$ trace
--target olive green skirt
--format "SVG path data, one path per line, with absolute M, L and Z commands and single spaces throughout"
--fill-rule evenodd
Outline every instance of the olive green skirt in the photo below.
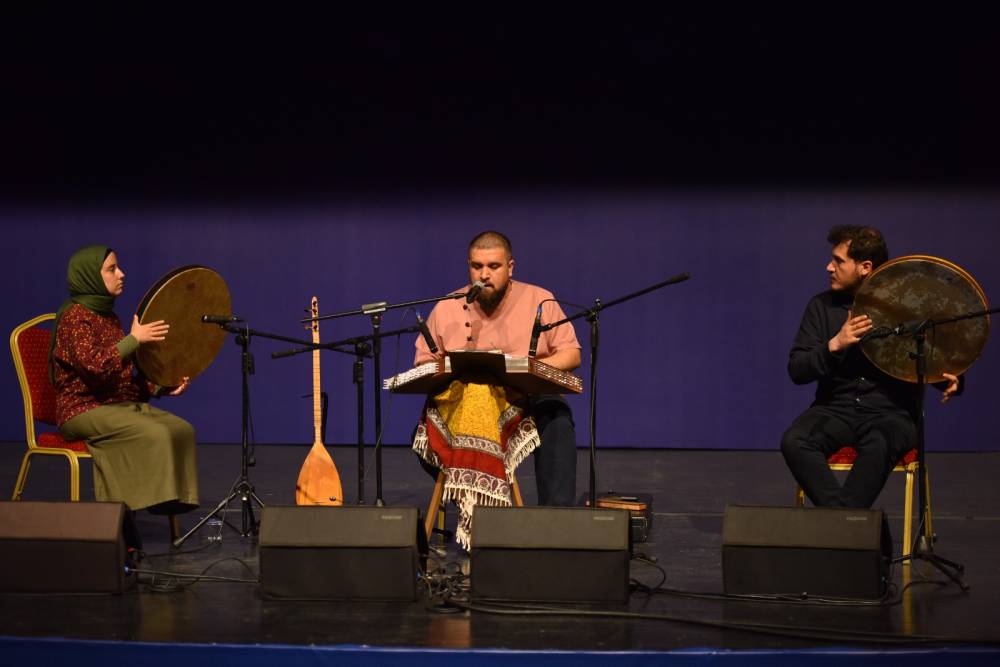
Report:
M 134 510 L 148 508 L 153 511 L 161 509 L 168 513 L 177 513 L 193 509 L 198 505 L 195 429 L 188 422 L 170 413 L 151 406 L 147 403 L 123 402 L 97 407 L 70 419 L 60 429 L 65 438 L 84 439 L 93 458 L 95 495 L 97 501 L 121 501 Z

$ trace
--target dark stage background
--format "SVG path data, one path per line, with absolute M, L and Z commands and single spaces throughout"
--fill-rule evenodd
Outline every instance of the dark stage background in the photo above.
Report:
M 968 15 L 725 15 L 698 17 L 630 12 L 525 16 L 409 13 L 216 17 L 140 14 L 5 16 L 2 198 L 0 210 L 7 268 L 2 330 L 60 305 L 66 259 L 81 244 L 114 245 L 129 277 L 117 311 L 126 320 L 148 286 L 176 266 L 203 263 L 228 280 L 237 314 L 262 331 L 306 337 L 296 323 L 314 293 L 324 313 L 438 295 L 465 284 L 464 251 L 470 236 L 486 227 L 504 230 L 515 242 L 516 278 L 545 285 L 569 302 L 606 301 L 686 270 L 692 279 L 605 312 L 602 317 L 599 445 L 694 448 L 773 448 L 789 421 L 811 401 L 812 387 L 794 387 L 784 373 L 788 348 L 807 298 L 826 287 L 827 229 L 841 223 L 878 225 L 885 232 L 893 255 L 920 253 L 945 257 L 972 273 L 990 297 L 1000 285 L 995 253 L 1000 206 L 995 68 L 999 41 L 987 17 Z M 257 339 L 252 411 L 259 443 L 303 443 L 311 440 L 309 356 L 271 361 L 270 354 L 288 346 Z M 992 450 L 1000 421 L 993 397 L 1000 357 L 994 340 L 968 375 L 968 394 L 947 407 L 928 404 L 929 449 Z M 203 442 L 240 440 L 239 350 L 229 343 L 188 395 L 165 404 L 194 423 Z M 324 354 L 324 386 L 334 401 L 328 443 L 355 442 L 350 356 Z M 417 398 L 384 399 L 387 444 L 405 443 L 420 407 Z M 20 403 L 10 359 L 4 359 L 0 440 L 22 438 Z M 385 344 L 384 375 L 410 366 L 413 335 Z M 322 325 L 325 341 L 369 332 L 368 320 L 358 317 Z M 581 445 L 587 442 L 586 396 L 572 399 Z M 392 311 L 385 328 L 414 323 L 412 313 Z M 372 383 L 369 363 L 366 400 L 370 411 Z M 585 347 L 589 331 L 576 327 Z

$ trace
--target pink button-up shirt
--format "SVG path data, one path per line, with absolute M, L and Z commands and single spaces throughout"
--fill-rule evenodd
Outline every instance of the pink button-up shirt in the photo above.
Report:
M 529 348 L 532 329 L 539 304 L 544 300 L 553 298 L 553 294 L 546 289 L 511 279 L 506 295 L 492 315 L 487 316 L 478 303 L 466 304 L 465 299 L 455 299 L 438 302 L 427 320 L 428 327 L 441 353 L 454 350 L 499 350 L 515 356 L 527 356 Z M 566 323 L 541 334 L 537 347 L 537 358 L 541 360 L 565 349 L 580 349 L 572 323 Z M 554 301 L 546 301 L 542 306 L 541 323 L 546 324 L 566 318 L 562 308 Z M 435 359 L 423 338 L 418 336 L 416 342 L 415 366 Z M 466 286 L 456 291 L 465 292 L 470 288 Z

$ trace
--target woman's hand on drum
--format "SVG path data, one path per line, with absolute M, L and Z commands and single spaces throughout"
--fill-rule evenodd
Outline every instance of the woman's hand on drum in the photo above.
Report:
M 182 383 L 175 388 L 169 391 L 167 395 L 172 396 L 178 396 L 182 394 L 189 388 L 190 384 L 190 378 L 186 376 L 182 378 Z
M 169 330 L 169 325 L 162 320 L 155 321 L 140 325 L 137 315 L 134 315 L 130 333 L 141 344 L 149 342 L 155 342 L 164 340 Z

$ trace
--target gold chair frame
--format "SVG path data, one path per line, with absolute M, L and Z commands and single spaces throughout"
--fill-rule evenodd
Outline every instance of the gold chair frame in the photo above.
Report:
M 438 530 L 444 531 L 445 526 L 445 514 L 442 500 L 446 476 L 443 470 L 439 470 L 425 519 L 424 528 L 428 541 L 432 537 L 436 522 Z M 513 505 L 517 507 L 523 507 L 523 501 L 515 475 L 511 472 L 510 479 Z
M 89 452 L 57 447 L 42 447 L 37 442 L 34 413 L 32 404 L 31 391 L 21 354 L 19 344 L 20 336 L 26 331 L 38 325 L 55 319 L 55 313 L 45 313 L 17 326 L 10 335 L 10 347 L 22 395 L 24 407 L 26 441 L 28 448 L 23 458 L 15 485 L 12 500 L 17 501 L 21 499 L 30 467 L 32 457 L 38 455 L 61 456 L 68 460 L 70 467 L 70 497 L 72 501 L 79 501 L 80 493 L 80 460 L 92 458 Z
M 917 459 L 907 463 L 901 461 L 893 468 L 892 472 L 905 472 L 904 491 L 904 521 L 902 547 L 903 563 L 908 566 L 911 561 L 907 558 L 911 552 L 913 538 L 912 534 L 913 524 L 914 490 L 916 479 L 920 467 Z M 931 513 L 931 501 L 929 477 L 927 474 L 927 467 L 925 464 L 923 473 L 925 477 L 925 485 L 927 496 L 927 510 L 922 533 L 932 540 L 933 535 Z M 838 462 L 827 463 L 832 471 L 850 471 L 854 463 Z M 803 507 L 805 503 L 805 496 L 803 488 L 798 485 L 796 493 L 796 506 Z

